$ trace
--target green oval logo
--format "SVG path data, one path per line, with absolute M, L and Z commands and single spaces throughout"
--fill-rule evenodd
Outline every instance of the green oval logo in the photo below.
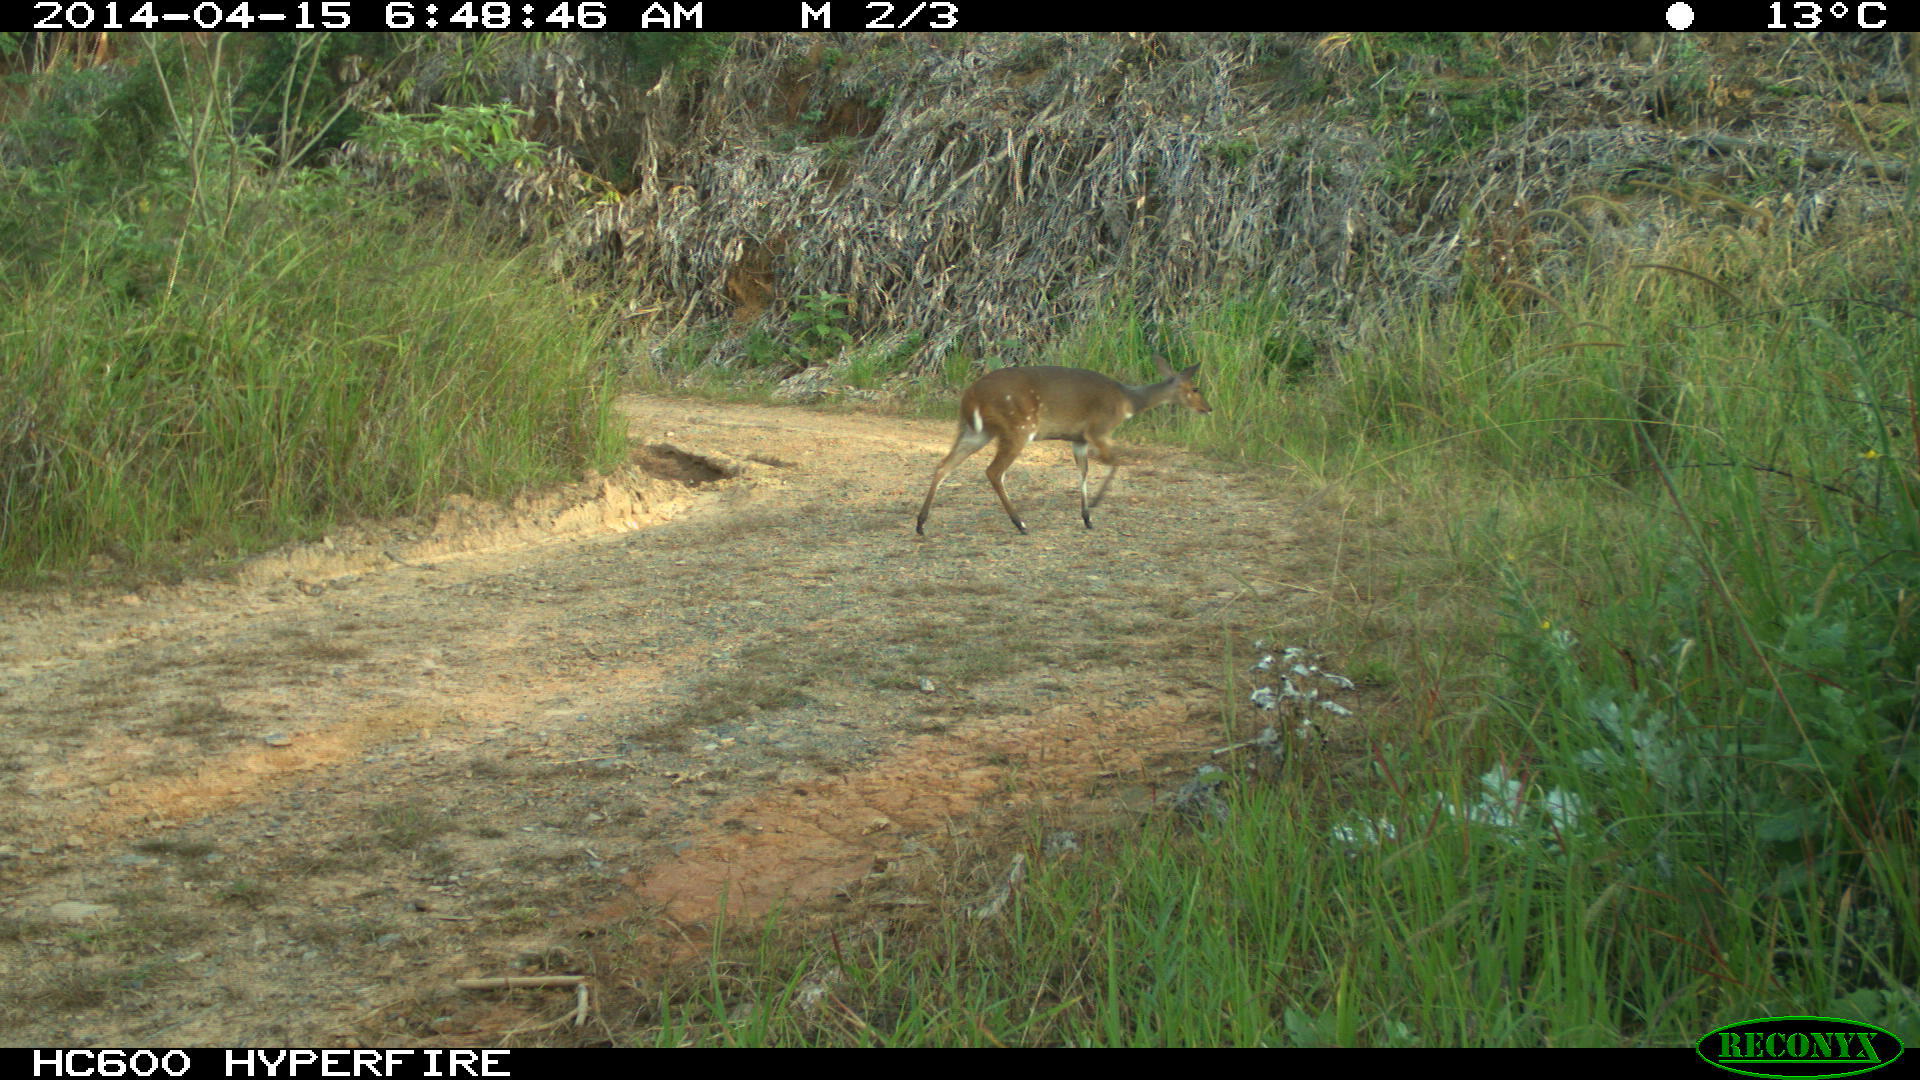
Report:
M 1787 1080 L 1811 1080 L 1859 1075 L 1891 1064 L 1904 1054 L 1904 1047 L 1897 1037 L 1876 1027 L 1856 1021 L 1828 1017 L 1790 1016 L 1753 1019 L 1725 1025 L 1704 1035 L 1695 1046 L 1698 1053 L 1709 1064 L 1740 1075 Z

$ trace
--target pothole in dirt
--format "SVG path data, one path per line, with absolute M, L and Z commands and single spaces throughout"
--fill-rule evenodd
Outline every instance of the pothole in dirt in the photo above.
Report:
M 664 442 L 654 442 L 645 445 L 634 455 L 633 464 L 653 477 L 681 482 L 694 487 L 744 475 L 748 468 L 746 464 L 717 453 L 687 448 Z

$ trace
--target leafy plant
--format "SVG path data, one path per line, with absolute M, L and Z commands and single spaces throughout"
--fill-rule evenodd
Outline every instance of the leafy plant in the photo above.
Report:
M 1231 167 L 1238 168 L 1245 165 L 1257 156 L 1259 148 L 1253 140 L 1243 138 L 1217 140 L 1208 148 L 1209 152 Z
M 799 328 L 797 334 L 802 350 L 810 360 L 817 362 L 825 361 L 836 355 L 852 342 L 852 334 L 840 324 L 850 313 L 852 302 L 850 298 L 824 291 L 796 297 L 797 306 L 792 317 Z
M 440 106 L 433 116 L 386 114 L 370 117 L 357 139 L 367 149 L 393 153 L 404 163 L 415 166 L 441 164 L 457 161 L 470 162 L 487 169 L 520 167 L 539 163 L 545 151 L 544 144 L 518 137 L 517 126 L 530 112 L 505 102 L 465 106 Z

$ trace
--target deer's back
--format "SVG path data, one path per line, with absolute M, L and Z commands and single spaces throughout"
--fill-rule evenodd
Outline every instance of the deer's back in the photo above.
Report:
M 1034 439 L 1078 438 L 1090 427 L 1111 428 L 1130 408 L 1122 384 L 1098 372 L 1058 366 L 1024 366 L 998 369 L 977 380 L 962 398 L 962 420 L 970 423 L 977 408 L 990 420 L 999 419 L 1018 429 L 1034 429 Z

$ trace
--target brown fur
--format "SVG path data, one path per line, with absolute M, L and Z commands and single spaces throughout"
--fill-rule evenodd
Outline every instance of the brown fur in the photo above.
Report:
M 1119 467 L 1109 438 L 1115 427 L 1132 416 L 1166 402 L 1178 401 L 1199 413 L 1212 411 L 1193 383 L 1198 364 L 1177 372 L 1158 355 L 1154 363 L 1166 377 L 1162 382 L 1139 387 L 1126 385 L 1094 371 L 1052 366 L 1010 367 L 991 372 L 973 383 L 961 397 L 960 429 L 954 443 L 936 471 L 916 521 L 916 533 L 922 533 L 937 490 L 951 469 L 993 440 L 999 444 L 985 473 L 1015 528 L 1024 535 L 1026 528 L 1006 494 L 1001 478 L 1030 441 L 1051 439 L 1070 440 L 1081 474 L 1082 523 L 1091 530 L 1090 508 L 1099 504 Z M 1089 453 L 1110 470 L 1090 503 L 1086 489 Z

